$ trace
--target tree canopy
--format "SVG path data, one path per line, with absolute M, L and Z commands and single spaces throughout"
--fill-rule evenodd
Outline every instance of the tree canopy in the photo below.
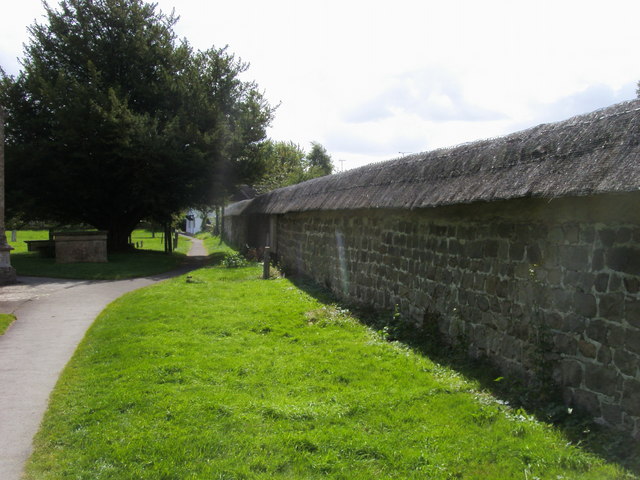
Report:
M 309 170 L 313 171 L 316 174 L 313 176 L 322 176 L 331 174 L 333 171 L 333 166 L 331 158 L 323 146 L 316 142 L 312 142 L 312 148 L 310 152 L 307 156 Z
M 333 167 L 330 156 L 324 147 L 318 143 L 312 141 L 312 149 L 308 155 L 303 148 L 292 142 L 267 140 L 261 144 L 259 156 L 260 161 L 256 171 L 259 175 L 254 183 L 258 192 L 262 193 L 279 188 L 295 184 L 332 173 Z
M 83 222 L 108 231 L 111 249 L 125 248 L 129 233 L 143 217 L 165 222 L 182 209 L 224 197 L 234 183 L 251 181 L 255 163 L 274 112 L 255 83 L 239 79 L 249 66 L 221 47 L 195 52 L 186 40 L 178 41 L 173 30 L 177 17 L 159 12 L 155 5 L 139 0 L 62 0 L 56 10 L 45 4 L 47 22 L 29 27 L 30 39 L 25 48 L 22 71 L 14 78 L 1 72 L 0 103 L 7 108 L 6 144 L 7 200 L 9 213 L 64 222 Z

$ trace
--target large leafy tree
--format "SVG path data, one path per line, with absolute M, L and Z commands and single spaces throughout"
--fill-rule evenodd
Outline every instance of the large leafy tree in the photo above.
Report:
M 139 0 L 62 0 L 56 10 L 45 4 L 47 23 L 32 25 L 21 72 L 16 78 L 1 74 L 0 101 L 8 109 L 7 136 L 7 190 L 11 213 L 66 222 L 83 222 L 109 231 L 110 249 L 126 248 L 128 235 L 143 217 L 166 223 L 179 210 L 223 197 L 235 182 L 243 180 L 255 156 L 273 112 L 254 83 L 241 81 L 239 76 L 248 67 L 223 48 L 194 52 L 185 39 L 179 43 L 173 31 L 177 17 L 157 11 L 155 5 Z
M 333 165 L 331 157 L 323 146 L 316 142 L 312 142 L 312 148 L 307 157 L 308 166 L 310 171 L 314 172 L 314 176 L 322 176 L 331 174 L 333 171 Z
M 295 184 L 332 173 L 333 169 L 331 158 L 324 147 L 316 142 L 312 142 L 312 148 L 308 155 L 298 144 L 290 142 L 267 140 L 261 144 L 257 155 L 258 165 L 256 172 L 258 176 L 254 184 L 259 193 L 263 193 L 275 189 Z

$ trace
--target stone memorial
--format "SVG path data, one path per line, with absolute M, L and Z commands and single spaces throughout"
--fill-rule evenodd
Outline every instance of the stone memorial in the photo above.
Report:
M 55 251 L 56 263 L 103 263 L 108 261 L 107 256 L 107 232 L 103 231 L 88 231 L 84 232 L 64 232 L 55 234 Z

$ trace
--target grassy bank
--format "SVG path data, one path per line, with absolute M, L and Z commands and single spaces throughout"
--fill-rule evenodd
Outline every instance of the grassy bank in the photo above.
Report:
M 3 335 L 9 327 L 15 320 L 15 316 L 10 314 L 8 314 L 0 313 L 0 335 Z
M 219 236 L 215 236 L 210 233 L 203 232 L 197 234 L 196 238 L 203 240 L 204 245 L 208 253 L 220 256 L 221 255 L 231 254 L 235 253 L 235 251 L 222 242 Z
M 137 230 L 133 232 L 132 241 L 140 246 L 136 251 L 126 253 L 110 254 L 107 263 L 89 263 L 57 264 L 53 258 L 41 258 L 37 252 L 27 252 L 26 240 L 48 240 L 48 232 L 44 230 L 36 231 L 18 231 L 16 242 L 8 241 L 15 249 L 11 254 L 11 262 L 19 275 L 40 276 L 60 278 L 91 279 L 120 279 L 151 275 L 169 271 L 179 266 L 190 246 L 190 241 L 184 238 L 180 238 L 177 251 L 171 255 L 163 254 L 163 241 L 160 235 L 144 230 Z M 7 239 L 10 240 L 10 233 L 7 231 Z
M 411 479 L 610 479 L 637 478 L 575 446 L 551 426 L 535 421 L 526 411 L 513 409 L 479 388 L 479 384 L 363 326 L 346 311 L 321 303 L 285 279 L 261 281 L 259 266 L 238 269 L 208 268 L 193 272 L 189 284 L 183 276 L 127 295 L 110 305 L 96 321 L 58 382 L 27 468 L 27 479 L 235 479 L 310 478 L 361 479 L 384 478 Z

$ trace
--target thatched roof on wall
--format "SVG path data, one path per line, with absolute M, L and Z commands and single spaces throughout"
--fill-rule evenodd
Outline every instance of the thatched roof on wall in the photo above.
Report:
M 371 165 L 276 190 L 247 201 L 231 205 L 227 209 L 226 214 L 257 213 L 278 214 L 297 211 L 375 208 L 421 208 L 481 201 L 491 201 L 527 197 L 557 197 L 640 191 L 640 100 L 633 100 L 556 123 L 542 125 L 502 137 L 414 155 Z

